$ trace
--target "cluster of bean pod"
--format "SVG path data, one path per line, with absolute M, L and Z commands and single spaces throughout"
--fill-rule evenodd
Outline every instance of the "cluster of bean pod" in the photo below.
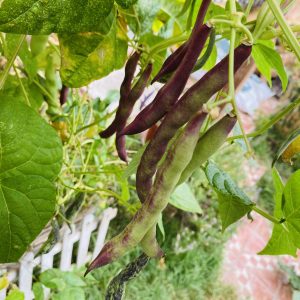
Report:
M 156 227 L 160 214 L 167 206 L 169 197 L 177 186 L 187 180 L 196 168 L 200 166 L 223 145 L 236 122 L 236 118 L 226 115 L 210 127 L 201 137 L 199 132 L 207 116 L 202 106 L 228 84 L 229 57 L 227 56 L 216 65 L 182 95 L 190 75 L 198 65 L 203 66 L 203 59 L 198 59 L 209 37 L 208 50 L 214 42 L 214 30 L 203 22 L 211 0 L 203 0 L 192 32 L 188 41 L 181 46 L 166 60 L 161 69 L 151 82 L 164 81 L 167 77 L 167 82 L 159 91 L 152 103 L 145 107 L 129 125 L 126 124 L 134 105 L 143 92 L 151 75 L 152 65 L 148 64 L 135 85 L 131 89 L 132 82 L 140 56 L 137 52 L 132 55 L 126 66 L 125 78 L 121 87 L 121 97 L 115 120 L 106 130 L 101 133 L 101 137 L 108 137 L 116 133 L 116 144 L 120 158 L 126 161 L 125 136 L 140 133 L 149 129 L 151 138 L 143 154 L 137 171 L 136 182 L 137 192 L 142 205 L 131 221 L 121 233 L 107 242 L 97 257 L 90 265 L 87 272 L 110 263 L 114 261 L 139 244 L 148 257 L 162 257 L 163 253 L 156 240 Z M 235 49 L 234 58 L 234 71 L 237 72 L 251 54 L 251 46 L 241 44 Z M 207 56 L 207 51 L 202 57 Z

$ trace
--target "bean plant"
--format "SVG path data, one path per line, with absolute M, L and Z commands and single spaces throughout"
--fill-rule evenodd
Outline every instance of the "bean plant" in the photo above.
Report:
M 16 263 L 47 224 L 52 221 L 53 231 L 41 252 L 47 250 L 55 236 L 55 222 L 68 221 L 81 205 L 92 206 L 94 202 L 85 203 L 85 194 L 122 200 L 137 196 L 142 204 L 134 208 L 132 221 L 116 236 L 106 243 L 96 259 L 89 264 L 85 274 L 115 261 L 139 245 L 143 253 L 112 280 L 108 288 L 107 299 L 121 299 L 126 281 L 136 276 L 150 259 L 161 258 L 165 254 L 156 237 L 157 224 L 161 225 L 161 215 L 176 190 L 184 185 L 198 168 L 202 168 L 211 187 L 217 194 L 223 230 L 244 217 L 253 218 L 252 212 L 256 212 L 273 223 L 273 233 L 260 255 L 295 255 L 300 247 L 300 199 L 300 171 L 295 171 L 285 183 L 275 166 L 283 161 L 290 164 L 299 151 L 300 131 L 296 130 L 279 149 L 271 166 L 275 191 L 275 207 L 273 215 L 261 209 L 210 157 L 218 151 L 222 152 L 226 144 L 237 142 L 245 147 L 245 155 L 250 161 L 255 156 L 250 139 L 261 135 L 282 120 L 300 104 L 300 99 L 293 101 L 270 118 L 254 132 L 246 134 L 236 100 L 236 91 L 254 65 L 269 84 L 275 71 L 281 81 L 283 94 L 290 82 L 281 57 L 288 51 L 300 63 L 300 47 L 297 35 L 300 30 L 299 24 L 289 25 L 284 15 L 292 9 L 295 1 L 267 0 L 254 6 L 254 0 L 249 0 L 247 4 L 229 0 L 221 5 L 209 0 L 153 0 L 35 1 L 2 0 L 0 6 L 0 50 L 1 54 L 0 93 L 0 229 L 0 263 Z M 90 101 L 83 87 L 124 67 L 125 75 L 120 89 L 119 106 L 112 112 L 105 101 Z M 133 157 L 126 144 L 133 139 L 129 136 L 148 131 L 146 145 L 138 144 L 137 154 Z M 146 87 L 159 82 L 161 87 L 151 103 L 140 104 Z M 229 40 L 229 52 L 223 59 L 217 60 L 217 45 L 220 40 Z M 200 69 L 204 76 L 193 84 L 188 83 L 189 76 Z M 135 174 L 136 188 L 126 186 L 126 178 Z M 109 187 L 117 177 L 117 192 Z M 137 102 L 141 110 L 134 115 Z

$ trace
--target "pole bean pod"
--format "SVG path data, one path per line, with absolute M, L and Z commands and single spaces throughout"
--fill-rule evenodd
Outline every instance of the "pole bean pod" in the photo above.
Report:
M 172 73 L 178 68 L 180 64 L 187 52 L 189 47 L 189 42 L 191 41 L 187 41 L 178 48 L 173 54 L 169 56 L 158 73 L 154 78 L 151 83 L 153 84 L 154 82 L 159 81 L 165 77 Z M 212 0 L 203 0 L 198 14 L 194 28 L 199 28 L 204 23 L 204 19 L 211 1 Z M 193 32 L 191 36 L 192 38 L 193 36 Z
M 189 43 L 188 49 L 178 68 L 167 83 L 162 87 L 151 104 L 150 104 L 141 112 L 139 114 L 132 123 L 125 128 L 122 134 L 130 135 L 142 132 L 151 127 L 161 119 L 171 108 L 177 101 L 181 94 L 193 69 L 211 31 L 211 28 L 204 24 L 202 26 L 195 28 Z
M 140 58 L 140 53 L 138 52 L 134 52 L 134 53 L 129 59 L 125 67 L 125 76 L 120 89 L 120 102 L 118 110 L 122 110 L 123 106 L 126 104 L 127 98 L 131 90 L 131 86 L 138 63 L 138 62 Z M 117 129 L 117 125 L 119 121 L 118 118 L 118 113 L 117 111 L 116 117 L 110 126 L 105 130 L 100 133 L 101 138 L 108 138 L 113 135 L 116 131 Z
M 87 273 L 94 269 L 108 264 L 116 260 L 138 244 L 144 238 L 146 234 L 156 223 L 160 214 L 166 208 L 170 196 L 176 186 L 182 172 L 186 167 L 192 158 L 193 152 L 197 143 L 200 129 L 206 116 L 203 112 L 195 116 L 187 125 L 182 133 L 168 151 L 165 161 L 159 169 L 155 181 L 153 188 L 143 205 L 135 215 L 132 220 L 121 233 L 106 243 L 100 253 L 88 268 Z
M 152 185 L 152 179 L 156 171 L 159 162 L 163 156 L 167 148 L 169 142 L 180 128 L 189 121 L 194 114 L 202 108 L 203 104 L 209 100 L 213 95 L 224 87 L 228 82 L 228 76 L 229 58 L 227 55 L 223 60 L 218 63 L 215 67 L 208 72 L 181 97 L 181 98 L 167 115 L 158 129 L 155 136 L 150 142 L 145 150 L 140 162 L 137 172 L 137 178 L 136 182 L 137 192 L 140 199 L 146 199 L 147 195 L 151 189 Z M 251 53 L 252 46 L 240 45 L 235 51 L 234 55 L 235 59 L 234 71 L 236 72 L 245 61 L 247 60 Z
M 183 44 L 167 58 L 160 70 L 157 74 L 153 79 L 151 83 L 152 84 L 156 82 L 157 81 L 159 81 L 167 75 L 174 72 L 177 69 L 185 55 L 187 51 L 188 47 L 188 43 L 186 42 Z
M 215 124 L 199 139 L 194 152 L 192 159 L 186 168 L 181 175 L 178 185 L 182 184 L 184 182 L 191 176 L 195 169 L 200 167 L 204 163 L 225 143 L 228 136 L 231 131 L 235 125 L 237 121 L 235 117 L 231 117 L 228 114 Z
M 152 63 L 149 63 L 134 86 L 130 92 L 128 96 L 124 105 L 120 105 L 118 110 L 116 114 L 116 134 L 117 132 L 116 141 L 116 146 L 119 156 L 123 161 L 127 162 L 126 144 L 124 135 L 120 135 L 120 131 L 125 127 L 128 119 L 131 114 L 133 109 L 136 102 L 142 95 L 148 83 L 153 67 Z

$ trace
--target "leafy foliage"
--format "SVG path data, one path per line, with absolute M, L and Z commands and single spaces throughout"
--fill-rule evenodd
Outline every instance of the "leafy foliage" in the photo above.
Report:
M 122 67 L 127 56 L 127 44 L 126 37 L 121 31 L 117 29 L 115 22 L 114 16 L 113 14 L 109 21 L 113 20 L 113 24 L 107 24 L 107 29 L 104 30 L 105 34 L 97 33 L 83 33 L 75 35 L 65 34 L 60 36 L 60 41 L 62 60 L 62 64 L 60 72 L 63 83 L 67 86 L 72 87 L 79 87 L 84 86 L 97 79 L 104 77 L 114 70 Z M 85 45 L 83 49 L 82 45 Z
M 55 214 L 53 230 L 45 249 L 49 249 L 64 218 L 72 220 L 80 208 L 97 203 L 97 207 L 118 204 L 126 208 L 126 212 L 135 213 L 140 206 L 133 185 L 136 171 L 145 148 L 137 141 L 128 137 L 129 148 L 138 151 L 127 168 L 116 157 L 112 140 L 104 141 L 97 136 L 112 115 L 110 101 L 93 100 L 82 90 L 68 89 L 83 87 L 123 67 L 130 49 L 140 53 L 139 69 L 144 70 L 149 63 L 153 63 L 153 76 L 159 71 L 167 55 L 184 43 L 189 47 L 188 41 L 197 17 L 199 8 L 206 2 L 199 0 L 153 0 L 96 0 L 88 1 L 2 0 L 0 7 L 1 54 L 0 69 L 0 188 L 0 226 L 4 232 L 0 237 L 0 262 L 16 262 L 32 241 Z M 219 40 L 230 39 L 230 56 L 222 62 L 226 75 L 220 76 L 222 69 L 216 63 L 218 54 L 215 42 L 203 46 L 210 49 L 203 70 L 213 70 L 213 85 L 224 79 L 224 85 L 203 97 L 213 98 L 205 108 L 211 113 L 201 131 L 201 136 L 212 123 L 213 107 L 225 104 L 237 116 L 244 143 L 251 154 L 251 145 L 244 132 L 234 98 L 234 66 L 244 63 L 247 58 L 235 57 L 235 45 L 250 50 L 259 71 L 271 85 L 272 71 L 276 71 L 282 83 L 283 92 L 287 89 L 288 79 L 284 64 L 273 39 L 277 37 L 300 58 L 300 48 L 292 29 L 285 23 L 280 7 L 276 6 L 275 0 L 271 0 L 261 6 L 257 19 L 249 20 L 250 5 L 246 11 L 234 2 L 227 2 L 224 7 L 208 1 L 205 21 L 209 27 L 213 26 Z M 275 207 L 273 216 L 261 210 L 231 178 L 214 163 L 209 162 L 204 169 L 209 184 L 217 194 L 223 230 L 253 210 L 275 223 L 271 239 L 261 254 L 295 254 L 300 245 L 299 208 L 299 171 L 293 174 L 284 186 L 279 175 L 274 169 Z M 42 284 L 54 290 L 53 299 L 84 298 L 96 293 L 93 284 L 69 272 L 64 273 L 56 270 L 41 275 Z M 199 192 L 185 183 L 176 188 L 169 200 L 172 206 L 191 213 L 203 213 L 199 203 Z M 275 159 L 289 160 L 299 152 L 298 130 L 280 149 Z M 273 117 L 265 128 L 269 128 L 289 112 L 283 109 L 281 113 Z M 36 284 L 34 290 L 37 299 L 43 299 L 42 285 Z M 171 149 L 174 141 L 170 138 L 165 150 L 172 159 Z M 163 157 L 152 174 L 160 174 L 159 168 L 165 163 Z M 161 216 L 160 211 L 158 223 L 167 240 Z M 164 114 L 178 116 L 169 106 Z M 196 107 L 191 110 L 190 117 L 203 107 Z M 184 121 L 175 131 L 180 132 L 184 125 Z M 18 291 L 11 291 L 19 297 L 23 298 Z M 132 87 L 136 83 L 135 79 L 128 83 Z M 275 30 L 273 26 L 278 23 L 281 27 Z M 231 140 L 241 141 L 234 136 Z M 62 155 L 65 163 L 62 168 Z M 192 261 L 188 254 L 187 262 Z M 262 134 L 255 132 L 251 136 Z
M 60 140 L 53 129 L 39 116 L 30 108 L 17 100 L 13 106 L 11 100 L 6 100 L 2 99 L 0 103 L 0 116 L 1 124 L 0 131 L 1 137 L 0 141 L 1 151 L 0 180 L 0 187 L 1 191 L 0 200 L 1 203 L 0 208 L 1 216 L 0 225 L 3 230 L 0 239 L 1 244 L 0 259 L 2 263 L 9 262 L 13 262 L 19 259 L 29 244 L 40 232 L 48 222 L 53 215 L 55 207 L 55 187 L 53 183 L 60 171 L 62 159 L 62 148 Z
M 258 41 L 253 47 L 252 55 L 255 61 L 256 65 L 258 69 L 264 76 L 268 81 L 271 86 L 271 72 L 274 68 L 278 73 L 280 79 L 282 83 L 283 91 L 287 89 L 288 79 L 281 57 L 278 53 L 274 48 L 274 44 L 271 42 L 262 41 Z
M 0 13 L 0 17 L 1 21 L 0 26 L 0 31 L 23 34 L 49 34 L 55 32 L 60 33 L 68 32 L 69 33 L 101 31 L 102 27 L 102 20 L 99 18 L 108 16 L 112 9 L 114 1 L 112 0 L 96 0 L 87 2 L 83 0 L 78 1 L 72 0 L 62 1 L 64 2 L 33 0 L 25 1 L 9 0 L 5 0 L 1 2 Z
M 215 164 L 210 161 L 207 165 L 205 169 L 206 175 L 209 182 L 216 192 L 218 196 L 219 206 L 220 215 L 222 220 L 223 230 L 225 230 L 228 226 L 232 224 L 251 211 L 254 204 L 248 197 L 232 180 L 229 175 L 224 172 L 218 168 Z
M 280 224 L 274 224 L 272 235 L 267 245 L 260 253 L 261 254 L 275 255 L 288 254 L 296 256 L 296 252 L 299 247 L 299 226 L 298 222 L 299 214 L 298 212 L 300 204 L 297 200 L 300 191 L 299 188 L 299 184 L 300 172 L 298 171 L 292 175 L 284 187 L 277 172 L 274 168 L 273 173 L 273 177 L 275 189 L 275 205 L 274 216 L 285 221 Z

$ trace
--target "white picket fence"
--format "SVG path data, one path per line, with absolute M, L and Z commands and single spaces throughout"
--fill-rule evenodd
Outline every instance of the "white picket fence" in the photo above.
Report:
M 78 250 L 76 260 L 76 265 L 79 267 L 96 257 L 103 246 L 110 222 L 117 215 L 117 209 L 109 208 L 102 213 L 100 218 L 95 216 L 92 212 L 85 215 L 83 219 L 71 225 L 71 229 L 65 224 L 61 230 L 61 239 L 53 248 L 49 253 L 40 256 L 34 257 L 37 250 L 45 240 L 50 232 L 50 228 L 47 229 L 40 235 L 44 238 L 39 238 L 40 242 L 30 251 L 23 256 L 18 264 L 14 264 L 0 265 L 0 276 L 6 274 L 10 282 L 17 282 L 19 289 L 25 294 L 25 300 L 33 300 L 32 285 L 32 277 L 34 269 L 39 265 L 41 272 L 53 268 L 54 258 L 57 254 L 60 254 L 60 261 L 59 268 L 63 271 L 67 271 L 71 269 L 74 244 L 78 242 Z M 92 233 L 96 231 L 97 229 L 97 236 L 93 253 L 89 253 L 89 247 Z M 5 300 L 7 291 L 6 290 L 0 290 L 0 300 Z M 49 290 L 45 289 L 46 298 L 49 294 Z

